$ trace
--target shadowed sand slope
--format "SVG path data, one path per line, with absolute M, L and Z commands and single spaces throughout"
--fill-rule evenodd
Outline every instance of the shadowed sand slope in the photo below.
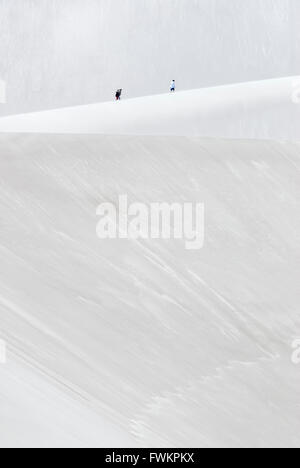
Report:
M 109 445 L 108 438 L 112 445 L 183 446 L 300 446 L 299 368 L 291 363 L 291 343 L 300 333 L 299 310 L 299 164 L 300 144 L 254 141 L 223 141 L 181 137 L 127 137 L 55 135 L 0 135 L 0 189 L 1 211 L 0 251 L 0 291 L 1 337 L 8 345 L 7 365 L 0 365 L 1 386 L 0 403 L 0 444 L 7 445 L 20 441 L 19 427 L 24 428 L 27 445 Z M 206 233 L 204 249 L 187 252 L 182 241 L 145 240 L 141 241 L 116 240 L 100 241 L 96 235 L 96 207 L 102 202 L 117 203 L 119 194 L 128 194 L 129 201 L 204 202 L 206 209 Z

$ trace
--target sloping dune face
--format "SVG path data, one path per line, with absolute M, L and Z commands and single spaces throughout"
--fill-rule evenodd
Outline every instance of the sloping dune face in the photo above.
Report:
M 127 135 L 176 135 L 230 138 L 271 139 L 282 140 L 300 140 L 300 77 L 290 77 L 278 79 L 187 91 L 174 94 L 166 94 L 122 101 L 90 105 L 8 117 L 0 119 L 0 132 L 59 133 Z
M 0 115 L 21 113 L 110 100 L 117 88 L 123 87 L 128 98 L 163 93 L 168 87 L 171 79 L 176 79 L 181 90 L 294 75 L 299 73 L 299 0 L 176 0 L 18 0 L 11 1 L 0 0 L 0 78 L 6 81 L 8 98 L 6 105 L 0 107 Z
M 114 445 L 179 446 L 300 446 L 299 367 L 291 361 L 293 340 L 300 334 L 299 309 L 299 231 L 300 223 L 299 144 L 250 141 L 218 141 L 186 137 L 35 135 L 0 135 L 0 189 L 1 211 L 0 251 L 0 285 L 1 338 L 7 342 L 7 364 L 0 365 L 1 386 L 0 403 L 0 442 L 5 445 L 26 441 L 27 445 L 108 445 L 108 433 Z M 203 249 L 189 252 L 181 240 L 101 240 L 96 236 L 97 206 L 103 202 L 117 203 L 120 194 L 126 194 L 131 202 L 199 202 L 205 205 L 205 240 Z M 25 440 L 18 431 L 20 427 L 27 429 Z

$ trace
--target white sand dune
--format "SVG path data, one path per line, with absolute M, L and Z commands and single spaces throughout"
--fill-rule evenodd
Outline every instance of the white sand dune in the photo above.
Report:
M 5 366 L 0 366 L 1 383 L 0 408 L 1 425 L 0 430 L 0 448 L 43 448 L 54 447 L 61 448 L 68 447 L 72 448 L 107 447 L 119 446 L 128 447 L 134 445 L 135 439 L 131 437 L 92 408 L 84 397 L 78 394 L 72 389 L 68 388 L 62 380 L 56 381 L 55 375 L 49 376 L 46 368 L 37 368 L 35 359 L 32 364 L 28 360 L 28 355 L 21 352 L 23 347 L 18 346 L 13 349 L 13 339 L 10 334 L 9 343 L 10 347 L 9 360 Z M 22 341 L 26 340 L 23 334 Z
M 3 134 L 0 138 L 0 192 L 1 214 L 0 247 L 0 291 L 1 337 L 8 343 L 8 363 L 0 366 L 0 445 L 55 446 L 100 446 L 117 445 L 229 447 L 268 446 L 300 447 L 300 411 L 299 400 L 300 368 L 291 363 L 291 341 L 300 334 L 299 308 L 300 144 L 287 142 L 211 140 L 191 137 Z M 182 241 L 100 241 L 96 236 L 96 206 L 103 201 L 116 202 L 123 192 L 133 201 L 201 201 L 206 205 L 206 236 L 204 250 L 186 251 Z M 111 114 L 102 115 L 101 106 L 95 106 L 100 122 L 83 122 L 91 108 L 78 108 L 71 123 L 67 111 L 1 121 L 1 129 L 36 131 L 77 131 L 84 123 L 83 131 L 114 131 Z M 154 102 L 165 102 L 167 109 L 159 127 L 162 131 L 171 130 L 170 113 L 185 95 L 191 107 L 200 96 L 200 92 L 154 98 Z M 137 101 L 106 105 L 114 115 L 142 102 Z M 159 128 L 150 120 L 151 133 Z M 119 131 L 125 121 L 113 123 Z M 144 120 L 137 129 L 144 131 L 146 124 Z M 193 121 L 188 114 L 182 120 Z M 126 132 L 134 124 L 129 120 Z
M 23 113 L 0 119 L 0 447 L 300 447 L 300 365 L 292 361 L 293 341 L 300 336 L 299 304 L 300 244 L 300 84 L 299 69 L 299 0 L 104 0 L 17 0 L 0 2 L 0 89 L 0 115 Z M 183 241 L 131 240 L 102 241 L 96 237 L 96 208 L 102 201 L 117 204 L 120 194 L 127 194 L 132 202 L 203 202 L 206 211 L 204 249 L 187 251 Z M 105 102 L 122 85 L 125 99 L 120 102 Z M 166 92 L 171 78 L 177 78 L 177 94 L 156 94 Z M 2 352 L 7 347 L 6 363 Z
M 300 109 L 299 100 L 300 76 L 247 83 L 181 92 L 174 95 L 160 95 L 115 102 L 76 107 L 8 117 L 0 119 L 0 132 L 61 133 L 136 135 L 179 135 L 213 137 L 300 140 Z

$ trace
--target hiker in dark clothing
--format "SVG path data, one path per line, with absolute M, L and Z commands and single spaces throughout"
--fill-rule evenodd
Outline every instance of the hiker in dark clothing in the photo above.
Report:
M 115 96 L 116 96 L 116 100 L 118 101 L 121 100 L 122 90 L 123 89 L 118 89 Z

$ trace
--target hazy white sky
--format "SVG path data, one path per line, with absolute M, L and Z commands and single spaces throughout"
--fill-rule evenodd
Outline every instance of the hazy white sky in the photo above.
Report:
M 1 114 L 36 110 L 110 100 L 116 88 L 122 87 L 128 97 L 164 92 L 168 87 L 171 79 L 176 78 L 178 87 L 185 89 L 228 83 L 298 74 L 300 69 L 299 28 L 300 5 L 298 0 L 57 0 L 0 0 L 0 77 L 7 82 L 7 104 L 0 108 Z

